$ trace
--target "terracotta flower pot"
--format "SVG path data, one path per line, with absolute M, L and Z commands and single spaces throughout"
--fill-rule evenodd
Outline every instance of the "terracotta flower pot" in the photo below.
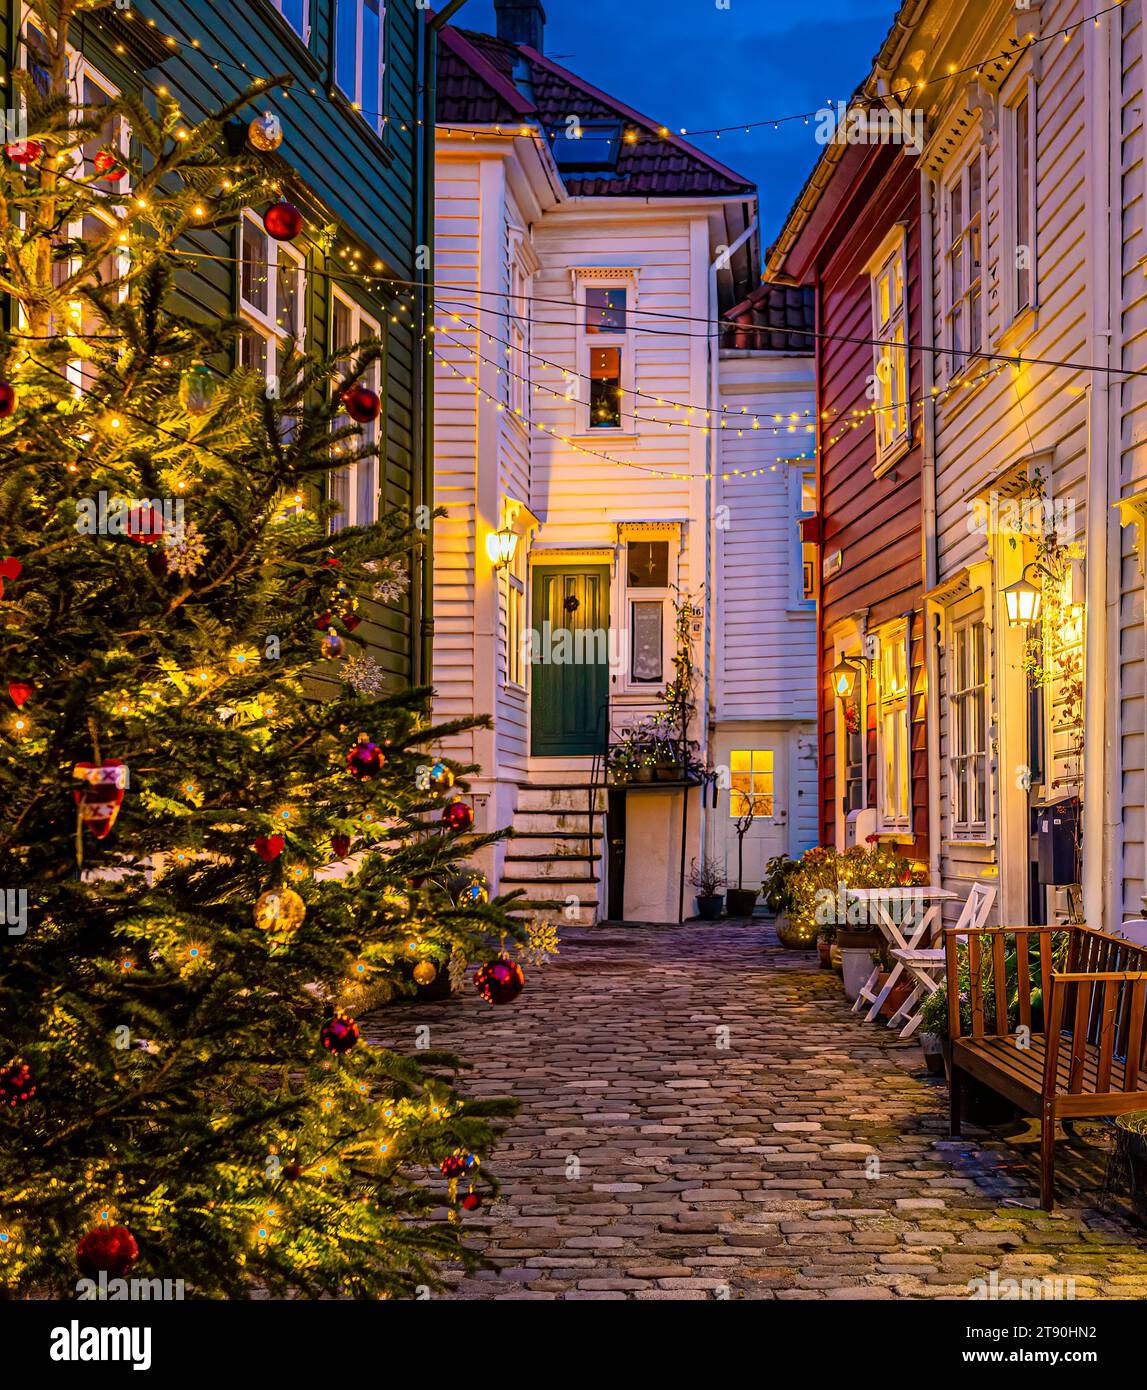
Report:
M 818 939 L 817 946 L 821 968 L 832 969 L 832 943 L 822 939 Z

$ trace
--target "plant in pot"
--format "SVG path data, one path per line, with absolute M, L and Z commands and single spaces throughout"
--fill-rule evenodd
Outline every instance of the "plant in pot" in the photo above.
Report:
M 836 934 L 835 923 L 827 922 L 820 925 L 817 934 L 817 949 L 821 968 L 830 969 L 834 967 L 833 952 Z
M 744 889 L 743 884 L 743 851 L 745 837 L 753 823 L 761 798 L 734 791 L 732 796 L 740 798 L 733 808 L 739 812 L 734 827 L 737 838 L 737 887 L 728 889 L 727 899 L 729 915 L 736 917 L 752 917 L 759 889 Z
M 947 1005 L 946 989 L 942 986 L 939 990 L 931 993 L 923 1003 L 921 1013 L 920 1042 L 929 1075 L 936 1076 L 947 1075 L 946 1047 L 948 1032 Z
M 638 763 L 638 757 L 631 734 L 627 732 L 619 742 L 611 747 L 608 759 L 608 773 L 611 782 L 622 785 L 635 779 Z
M 696 904 L 698 916 L 706 920 L 715 920 L 720 918 L 724 905 L 724 894 L 721 890 L 725 887 L 725 876 L 719 862 L 703 854 L 699 865 L 697 859 L 693 860 L 688 881 L 696 891 Z

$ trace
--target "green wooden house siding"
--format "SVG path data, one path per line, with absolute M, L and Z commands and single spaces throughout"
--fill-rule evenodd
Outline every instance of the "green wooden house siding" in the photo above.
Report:
M 72 41 L 108 80 L 122 89 L 165 89 L 180 102 L 190 122 L 242 92 L 255 78 L 291 74 L 290 91 L 275 90 L 251 104 L 248 118 L 267 110 L 279 115 L 285 135 L 270 174 L 306 215 L 307 229 L 294 246 L 306 259 L 306 346 L 325 353 L 331 349 L 331 302 L 336 285 L 380 325 L 386 347 L 381 370 L 383 410 L 379 425 L 379 513 L 412 513 L 420 455 L 418 307 L 354 276 L 350 252 L 358 252 L 357 264 L 394 284 L 416 280 L 419 209 L 418 172 L 419 32 L 425 16 L 413 0 L 389 0 L 386 6 L 385 126 L 378 134 L 334 85 L 335 0 L 309 0 L 310 30 L 306 44 L 270 0 L 133 0 L 130 20 L 113 10 L 75 21 Z M 188 263 L 179 276 L 180 307 L 185 312 L 227 317 L 238 312 L 238 228 L 226 234 L 200 233 L 187 237 Z M 383 666 L 396 685 L 416 677 L 417 573 L 408 596 L 391 607 L 367 601 L 355 637 Z M 3 48 L 10 66 L 15 60 L 24 3 L 6 0 L 0 14 Z

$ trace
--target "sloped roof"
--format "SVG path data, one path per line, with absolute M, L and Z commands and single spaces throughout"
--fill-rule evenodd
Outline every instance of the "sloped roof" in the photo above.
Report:
M 812 288 L 791 286 L 765 281 L 751 292 L 746 299 L 729 311 L 730 325 L 723 336 L 723 347 L 783 352 L 789 354 L 812 355 L 815 343 L 815 296 Z
M 755 196 L 755 185 L 659 125 L 530 48 L 488 35 L 446 27 L 439 46 L 437 119 L 439 124 L 463 126 L 523 122 L 538 124 L 552 140 L 555 133 L 564 133 L 569 116 L 576 115 L 583 124 L 602 120 L 622 123 L 624 135 L 615 170 L 562 170 L 563 183 L 573 196 Z

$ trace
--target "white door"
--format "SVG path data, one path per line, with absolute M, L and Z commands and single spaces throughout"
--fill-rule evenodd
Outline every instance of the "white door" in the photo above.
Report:
M 727 788 L 721 790 L 710 822 L 712 853 L 724 863 L 729 888 L 737 888 L 739 878 L 745 889 L 760 887 L 768 858 L 785 853 L 788 845 L 788 739 L 782 734 L 725 731 L 718 733 L 713 743 L 717 766 L 728 769 Z M 745 832 L 739 838 L 738 826 Z

